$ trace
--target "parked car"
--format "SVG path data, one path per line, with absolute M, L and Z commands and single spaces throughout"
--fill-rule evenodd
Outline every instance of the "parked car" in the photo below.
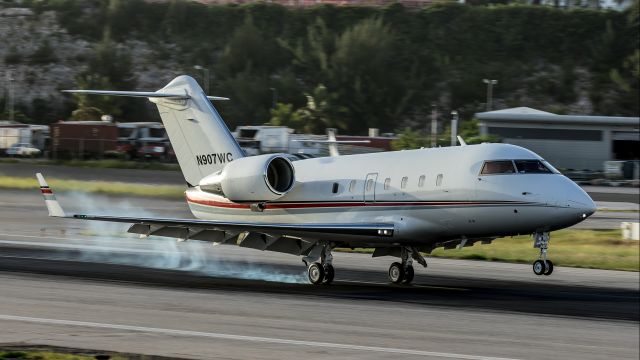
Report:
M 15 144 L 10 147 L 6 150 L 6 154 L 12 156 L 33 157 L 41 155 L 41 150 L 38 149 L 27 143 L 21 143 L 19 144 Z
M 168 154 L 168 149 L 167 145 L 168 141 L 152 141 L 156 138 L 150 138 L 144 139 L 144 138 L 140 140 L 141 145 L 137 152 L 137 158 L 142 159 L 150 159 L 154 160 L 163 161 L 167 160 L 170 154 Z

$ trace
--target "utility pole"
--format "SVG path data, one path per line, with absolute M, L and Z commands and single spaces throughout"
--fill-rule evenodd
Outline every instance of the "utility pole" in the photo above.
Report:
M 193 68 L 197 70 L 202 70 L 203 72 L 203 83 L 205 95 L 210 95 L 209 93 L 210 77 L 210 73 L 209 69 L 204 67 L 200 65 L 195 65 Z
M 486 111 L 491 111 L 492 107 L 493 95 L 493 86 L 498 83 L 498 80 L 488 79 L 483 79 L 483 82 L 487 84 L 487 94 Z
M 436 147 L 437 145 L 437 107 L 436 103 L 432 103 L 431 124 L 431 147 Z
M 14 108 L 15 102 L 14 97 L 15 99 L 14 90 L 14 85 L 13 83 L 14 79 L 12 75 L 12 71 L 8 69 L 6 76 L 8 84 L 8 97 L 6 107 L 7 111 L 8 109 L 9 117 L 9 121 L 13 122 L 15 119 L 15 113 Z
M 270 88 L 270 89 L 272 93 L 272 108 L 275 109 L 277 105 L 278 94 L 277 93 L 277 89 L 273 87 Z
M 458 117 L 458 112 L 454 110 L 451 113 L 452 118 L 451 121 L 451 146 L 456 146 L 457 140 Z

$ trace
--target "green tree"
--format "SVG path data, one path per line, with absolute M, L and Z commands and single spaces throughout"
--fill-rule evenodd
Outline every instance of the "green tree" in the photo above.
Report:
M 71 120 L 82 121 L 101 121 L 101 116 L 105 114 L 98 108 L 94 107 L 80 107 L 73 111 L 71 115 Z
M 135 88 L 136 81 L 131 68 L 131 58 L 124 50 L 118 49 L 117 45 L 108 39 L 106 39 L 96 45 L 89 59 L 87 69 L 81 73 L 76 79 L 76 86 L 80 89 L 98 89 L 129 90 Z M 79 109 L 86 108 L 96 108 L 104 113 L 116 116 L 121 116 L 128 113 L 128 110 L 133 108 L 130 100 L 122 97 L 104 96 L 90 96 L 79 94 L 75 94 Z
M 55 52 L 48 39 L 44 39 L 38 48 L 30 55 L 29 59 L 32 64 L 41 65 L 52 63 L 57 61 L 57 56 L 56 58 Z
M 391 144 L 393 150 L 407 150 L 416 149 L 427 146 L 428 142 L 426 138 L 424 138 L 420 132 L 407 127 L 398 135 L 397 139 L 393 140 Z
M 11 46 L 8 51 L 4 58 L 5 64 L 9 65 L 18 64 L 22 62 L 22 55 L 15 46 Z
M 327 128 L 334 128 L 343 129 L 347 126 L 341 119 L 345 109 L 335 104 L 335 94 L 331 94 L 325 86 L 321 84 L 315 88 L 311 94 L 306 94 L 307 102 L 306 106 L 295 111 L 297 119 L 299 119 L 300 125 L 296 130 L 311 133 L 324 133 Z
M 298 113 L 294 110 L 292 104 L 277 103 L 276 107 L 270 110 L 271 118 L 268 125 L 279 126 L 286 126 L 294 129 L 298 129 L 301 124 L 301 120 Z

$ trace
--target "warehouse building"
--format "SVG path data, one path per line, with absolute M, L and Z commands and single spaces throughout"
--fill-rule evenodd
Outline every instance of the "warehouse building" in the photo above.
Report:
M 474 115 L 479 121 L 480 135 L 494 135 L 498 137 L 504 142 L 525 147 L 537 153 L 557 167 L 567 169 L 585 169 L 597 171 L 603 170 L 605 161 L 614 160 L 635 160 L 640 159 L 640 117 L 623 117 L 568 115 L 560 115 L 524 107 L 478 113 Z

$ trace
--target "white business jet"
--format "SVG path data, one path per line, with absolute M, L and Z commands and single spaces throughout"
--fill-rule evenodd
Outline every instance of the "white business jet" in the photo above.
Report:
M 89 220 L 130 223 L 128 232 L 145 235 L 172 237 L 182 240 L 197 240 L 293 254 L 304 257 L 310 284 L 331 283 L 334 278 L 331 253 L 334 248 L 374 248 L 373 256 L 395 256 L 401 260 L 390 265 L 388 275 L 392 284 L 410 283 L 414 276 L 413 261 L 427 265 L 423 255 L 438 247 L 451 248 L 469 246 L 477 242 L 488 243 L 499 237 L 531 233 L 541 254 L 532 267 L 536 275 L 550 275 L 554 265 L 547 257 L 550 232 L 571 226 L 584 220 L 596 210 L 594 202 L 583 190 L 535 153 L 521 147 L 505 144 L 486 144 L 449 147 L 306 159 L 292 162 L 286 154 L 271 154 L 249 157 L 245 156 L 210 101 L 224 98 L 207 97 L 192 77 L 179 76 L 157 92 L 71 90 L 66 92 L 88 94 L 145 97 L 157 105 L 188 187 L 184 194 L 195 219 L 130 217 L 89 214 L 66 215 L 41 175 L 37 174 L 50 216 Z

